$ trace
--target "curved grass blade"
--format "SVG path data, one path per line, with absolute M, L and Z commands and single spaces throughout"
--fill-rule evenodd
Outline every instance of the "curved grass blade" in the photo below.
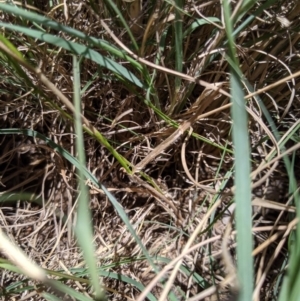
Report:
M 253 13 L 235 29 L 233 33 L 233 37 L 236 37 L 241 31 L 247 27 L 247 25 L 251 23 L 255 18 L 256 17 L 260 15 L 263 11 L 267 9 L 272 5 L 278 1 L 279 0 L 269 0 L 265 2 L 261 2 L 257 10 Z
M 217 23 L 221 23 L 220 19 L 215 17 L 208 17 L 205 19 L 199 18 L 192 22 L 192 24 L 184 31 L 183 36 L 185 37 L 189 35 L 195 30 L 201 26 L 207 24 L 212 24 L 211 22 Z
M 20 129 L 12 128 L 10 129 L 4 129 L 0 130 L 0 135 L 9 134 L 21 134 L 23 135 L 41 139 L 47 143 L 49 147 L 50 147 L 61 155 L 78 169 L 82 169 L 81 170 L 86 179 L 91 180 L 95 186 L 103 190 L 108 197 L 110 201 L 116 209 L 118 213 L 127 227 L 127 228 L 138 244 L 154 270 L 158 272 L 158 269 L 154 263 L 151 257 L 141 241 L 137 235 L 128 218 L 124 210 L 118 202 L 110 192 L 100 183 L 98 181 L 95 177 L 86 167 L 81 165 L 79 161 L 70 154 L 70 153 L 47 137 L 33 130 L 29 129 Z
M 126 30 L 136 51 L 140 50 L 135 39 L 128 25 L 121 12 L 115 3 L 115 1 L 109 0 L 105 0 L 106 6 L 108 6 L 112 9 L 119 19 Z
M 59 271 L 45 270 L 47 274 L 52 276 L 59 277 L 59 282 L 68 280 L 77 281 L 86 284 L 90 284 L 90 280 L 80 277 L 85 277 L 88 275 L 88 271 L 85 269 L 70 268 L 70 272 L 77 275 L 69 275 Z M 100 277 L 105 277 L 122 281 L 122 282 L 130 284 L 137 288 L 138 290 L 143 291 L 145 287 L 139 282 L 131 278 L 114 272 L 110 272 L 105 270 L 101 267 L 102 268 L 97 268 L 97 272 Z M 8 293 L 15 293 L 18 291 L 22 292 L 25 291 L 24 284 L 22 281 L 18 281 L 15 283 L 13 283 L 6 287 Z M 0 259 L 0 268 L 1 268 L 17 273 L 21 274 L 21 271 L 7 260 L 5 259 Z M 149 293 L 147 297 L 150 301 L 157 301 L 153 294 Z M 32 285 L 31 290 L 36 289 Z M 70 295 L 74 296 L 72 291 Z M 30 290 L 29 286 L 27 290 Z
M 20 66 L 19 64 L 14 61 L 16 60 L 11 59 L 11 57 L 4 52 L 1 52 L 5 55 L 2 55 L 0 54 L 14 69 L 16 73 L 29 87 L 36 88 L 35 86 L 27 75 L 24 71 Z M 0 33 L 0 42 L 1 42 L 11 51 L 18 57 L 22 58 L 22 55 L 12 43 L 6 38 L 2 35 Z
M 137 69 L 141 71 L 143 68 L 139 62 L 124 53 L 104 40 L 89 36 L 82 32 L 73 28 L 66 26 L 48 18 L 32 12 L 25 10 L 13 5 L 0 3 L 0 10 L 21 17 L 26 20 L 37 23 L 46 27 L 54 29 L 58 31 L 61 31 L 72 36 L 80 39 L 87 42 L 91 47 L 96 46 L 106 51 L 107 51 L 113 55 L 125 60 L 129 62 Z
M 114 279 L 130 284 L 135 287 L 142 292 L 145 288 L 146 287 L 139 282 L 131 278 L 124 275 L 112 272 L 104 271 L 102 270 L 98 273 L 103 277 L 107 277 L 113 279 Z M 152 293 L 147 294 L 147 298 L 151 301 L 157 301 L 157 300 Z
M 62 292 L 74 297 L 79 300 L 86 301 L 92 300 L 71 288 L 63 284 L 58 281 L 49 279 L 47 276 L 46 271 L 40 267 L 35 263 L 31 262 L 25 253 L 17 246 L 10 241 L 10 240 L 0 229 L 1 243 L 1 250 L 7 253 L 9 249 L 9 257 L 14 258 L 11 260 L 14 260 L 16 265 L 12 264 L 8 261 L 2 262 L 0 266 L 6 270 L 10 270 L 19 274 L 24 275 L 37 281 L 43 283 L 46 287 L 50 289 L 60 296 L 62 295 L 61 291 Z M 5 247 L 3 250 L 3 245 Z
M 20 32 L 32 37 L 53 45 L 57 47 L 60 47 L 71 52 L 71 53 L 82 56 L 95 62 L 101 66 L 106 68 L 112 72 L 119 77 L 126 79 L 141 88 L 144 88 L 144 84 L 132 73 L 122 66 L 111 59 L 104 56 L 87 46 L 83 45 L 70 41 L 68 41 L 63 38 L 35 30 L 26 28 L 21 26 L 4 23 L 0 22 L 0 26 L 2 26 L 10 30 Z
M 67 295 L 76 298 L 77 300 L 84 301 L 91 301 L 95 300 L 96 301 L 100 301 L 104 299 L 100 299 L 94 298 L 92 299 L 68 286 L 64 284 L 59 281 L 55 280 L 49 280 L 48 284 L 53 288 L 62 292 Z

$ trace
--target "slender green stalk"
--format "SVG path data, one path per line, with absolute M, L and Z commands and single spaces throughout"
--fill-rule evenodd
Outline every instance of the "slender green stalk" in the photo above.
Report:
M 99 278 L 97 270 L 97 264 L 95 256 L 95 249 L 93 243 L 93 236 L 94 238 L 92 223 L 92 218 L 89 207 L 90 200 L 89 193 L 85 180 L 85 176 L 82 167 L 86 167 L 85 150 L 81 118 L 81 102 L 80 93 L 81 89 L 80 74 L 80 63 L 74 54 L 73 59 L 74 93 L 75 119 L 76 146 L 79 162 L 82 166 L 81 168 L 77 168 L 79 191 L 78 200 L 77 221 L 75 229 L 77 240 L 83 252 L 83 256 L 87 265 L 90 275 L 92 284 L 95 291 L 96 300 L 106 300 L 99 283 Z
M 175 0 L 175 20 L 174 25 L 175 47 L 175 70 L 179 72 L 182 72 L 183 62 L 183 26 L 182 22 L 183 22 L 182 12 L 181 12 L 183 5 L 183 0 Z M 175 79 L 175 87 L 173 103 L 172 106 L 174 111 L 175 107 L 180 103 L 178 103 L 179 99 L 178 100 L 181 83 L 181 79 L 177 76 Z
M 228 42 L 228 57 L 227 59 L 230 64 L 231 69 L 230 76 L 231 94 L 232 108 L 231 113 L 233 121 L 233 135 L 235 166 L 235 204 L 236 202 L 235 218 L 237 233 L 237 250 L 238 278 L 240 289 L 238 301 L 252 301 L 254 272 L 252 253 L 253 244 L 252 239 L 252 209 L 251 205 L 250 156 L 250 149 L 248 133 L 248 118 L 245 106 L 244 98 L 244 94 L 241 81 L 242 75 L 239 69 L 239 64 L 235 47 L 233 35 L 233 26 L 231 18 L 230 4 L 228 0 L 223 1 L 225 25 Z

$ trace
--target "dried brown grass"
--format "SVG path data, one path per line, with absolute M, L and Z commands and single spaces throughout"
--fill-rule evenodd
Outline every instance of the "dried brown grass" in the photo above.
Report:
M 206 281 L 217 285 L 225 282 L 229 263 L 224 261 L 224 252 L 227 247 L 232 261 L 234 257 L 234 236 L 227 237 L 228 245 L 223 240 L 228 221 L 223 212 L 231 200 L 232 179 L 228 181 L 226 191 L 214 216 L 205 216 L 215 195 L 194 185 L 186 174 L 184 163 L 195 181 L 215 191 L 234 163 L 232 156 L 211 143 L 231 147 L 229 101 L 228 95 L 183 80 L 180 91 L 173 93 L 174 77 L 167 77 L 164 72 L 158 71 L 154 86 L 162 110 L 180 124 L 197 114 L 197 118 L 192 125 L 194 133 L 207 139 L 210 143 L 206 143 L 192 136 L 180 137 L 144 167 L 145 172 L 155 180 L 168 202 L 149 189 L 145 181 L 136 182 L 120 171 L 118 163 L 107 150 L 92 138 L 87 136 L 85 142 L 87 166 L 95 175 L 116 197 L 127 213 L 131 222 L 150 254 L 173 259 L 180 255 L 187 241 L 204 217 L 211 219 L 203 227 L 204 232 L 195 239 L 194 244 L 204 242 L 211 237 L 217 237 L 216 241 L 208 247 L 197 250 L 185 257 L 184 265 L 204 277 Z M 41 196 L 44 201 L 43 205 L 27 202 L 3 204 L 0 211 L 1 226 L 10 238 L 14 241 L 39 265 L 50 270 L 67 270 L 85 265 L 71 229 L 76 221 L 75 211 L 77 187 L 74 167 L 38 139 L 7 135 L 1 137 L 0 159 L 1 179 L 1 192 L 31 192 Z M 83 113 L 89 122 L 111 141 L 115 148 L 129 161 L 136 165 L 175 131 L 161 120 L 124 85 L 114 80 L 103 70 L 99 71 L 95 64 L 84 60 L 81 77 L 83 86 L 88 83 L 95 73 L 100 74 L 82 95 Z M 293 2 L 286 2 L 284 16 L 293 24 L 286 29 L 277 17 L 276 5 L 252 22 L 237 38 L 241 68 L 249 82 L 257 89 L 263 88 L 297 71 L 299 64 L 299 36 L 294 30 L 299 24 L 296 12 L 300 8 Z M 43 87 L 45 96 L 33 95 L 20 80 L 18 87 L 7 82 L 1 84 L 1 128 L 31 128 L 42 133 L 75 155 L 73 126 L 54 105 L 42 98 L 46 96 L 56 103 L 52 93 Z M 91 206 L 99 266 L 110 263 L 114 271 L 129 276 L 146 285 L 156 276 L 145 260 L 128 262 L 125 266 L 117 264 L 126 258 L 139 258 L 141 251 L 102 191 L 91 187 Z M 222 56 L 210 63 L 210 54 L 225 51 L 221 48 L 222 34 L 211 35 L 215 25 L 205 25 L 193 32 L 185 42 L 184 49 L 185 60 L 184 67 L 186 75 L 196 76 L 201 69 L 201 79 L 217 86 L 229 93 L 228 65 Z M 22 43 L 29 43 L 30 50 L 42 71 L 68 98 L 72 99 L 71 58 L 62 50 L 49 54 L 46 50 L 47 46 L 22 36 Z M 264 104 L 276 119 L 280 131 L 285 132 L 298 122 L 299 83 L 293 81 L 279 84 L 264 94 Z M 59 8 L 46 11 L 52 18 L 82 31 L 89 35 L 100 37 L 115 43 L 85 1 L 67 3 L 69 15 L 67 20 Z M 257 284 L 262 276 L 266 278 L 258 293 L 262 301 L 272 299 L 271 292 L 280 266 L 286 255 L 285 244 L 280 245 L 278 237 L 256 255 Z M 268 155 L 272 146 L 271 138 L 264 133 L 265 120 L 256 101 L 251 99 L 247 108 L 253 113 L 249 123 L 254 171 Z M 147 41 L 156 40 L 165 29 L 167 5 L 163 4 L 162 13 L 154 17 L 148 10 L 141 17 L 144 37 L 136 31 L 136 38 L 142 44 L 140 56 L 151 62 L 157 50 L 154 45 L 148 45 Z M 259 198 L 282 204 L 287 201 L 287 175 L 280 161 L 264 182 L 252 192 Z M 254 225 L 270 227 L 255 230 L 257 247 L 269 239 L 269 233 L 283 233 L 287 223 L 287 213 L 270 208 L 265 212 L 257 211 L 254 216 Z M 133 287 L 120 281 L 106 278 L 104 282 L 110 300 L 136 299 L 138 292 Z M 174 283 L 174 290 L 183 300 L 196 295 L 204 290 L 185 273 L 178 273 Z M 221 11 L 219 3 L 213 1 L 205 4 L 194 2 L 187 5 L 186 11 L 195 16 L 203 15 L 220 18 Z M 124 29 L 109 18 L 107 23 L 119 40 L 127 46 L 128 37 Z M 4 272 L 0 286 L 5 287 L 17 280 L 16 275 Z M 174 63 L 167 46 L 161 65 L 173 69 Z M 268 259 L 275 254 L 275 249 L 278 254 L 267 275 L 263 275 Z M 1 73 L 16 83 L 15 75 L 2 65 Z M 171 106 L 174 96 L 186 103 L 181 109 L 179 103 Z M 105 17 L 110 17 L 102 1 L 99 5 Z M 163 288 L 158 284 L 153 294 L 160 295 Z M 256 182 L 265 175 L 268 169 L 257 174 Z M 26 300 L 26 293 L 10 297 Z M 219 286 L 220 300 L 227 290 Z M 183 144 L 185 144 L 185 158 L 181 158 Z M 31 300 L 41 300 L 38 293 Z M 257 207 L 266 207 L 261 201 Z M 207 228 L 210 222 L 213 228 Z M 20 41 L 13 41 L 20 46 Z

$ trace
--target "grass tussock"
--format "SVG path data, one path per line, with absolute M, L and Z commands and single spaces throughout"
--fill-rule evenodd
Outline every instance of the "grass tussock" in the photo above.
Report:
M 299 159 L 299 15 L 300 6 L 297 1 L 253 1 L 232 3 L 213 1 L 104 1 L 28 1 L 24 3 L 0 3 L 0 178 L 1 268 L 0 297 L 4 300 L 146 300 L 228 300 L 232 297 L 250 301 L 244 281 L 250 283 L 248 289 L 255 300 L 290 300 L 296 299 L 298 256 L 296 251 L 299 239 L 297 230 Z M 24 261 L 18 261 L 12 254 L 21 250 L 26 254 Z M 252 223 L 247 237 L 239 236 L 243 231 L 243 224 Z M 243 276 L 248 267 L 240 263 L 248 262 L 251 269 L 247 279 Z M 241 246 L 248 245 L 249 256 L 245 255 Z M 288 263 L 290 268 L 284 281 Z

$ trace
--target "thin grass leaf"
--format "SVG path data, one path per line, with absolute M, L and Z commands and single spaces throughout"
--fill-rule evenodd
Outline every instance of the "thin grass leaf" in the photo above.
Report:
M 81 118 L 81 100 L 80 93 L 81 89 L 80 72 L 80 64 L 75 56 L 73 56 L 73 73 L 74 79 L 73 83 L 75 114 L 74 118 L 75 124 L 75 131 L 77 136 L 76 143 L 76 147 L 78 155 L 78 160 L 81 165 L 81 168 L 77 168 L 79 187 L 80 192 L 78 198 L 77 221 L 75 229 L 77 240 L 83 252 L 83 256 L 87 265 L 91 279 L 91 282 L 95 291 L 96 300 L 105 300 L 104 294 L 100 287 L 98 274 L 97 271 L 97 264 L 95 256 L 95 249 L 93 243 L 92 217 L 89 208 L 90 199 L 88 189 L 85 181 L 85 177 L 82 166 L 86 166 L 85 151 L 85 146 L 84 142 Z
M 8 270 L 15 273 L 22 274 L 23 274 L 21 270 L 17 267 L 8 261 L 9 260 L 4 259 L 0 259 L 0 267 L 4 270 Z M 12 288 L 14 288 L 13 286 Z
M 239 66 L 233 36 L 233 25 L 231 21 L 230 3 L 227 0 L 223 2 L 225 25 L 228 43 L 228 60 L 231 68 L 230 79 L 232 108 L 231 112 L 233 121 L 233 136 L 235 163 L 235 202 L 236 204 L 235 217 L 237 233 L 237 246 L 238 278 L 240 286 L 239 301 L 251 301 L 253 290 L 253 278 L 254 274 L 252 252 L 253 245 L 252 236 L 252 209 L 251 205 L 250 156 L 250 149 L 248 133 L 248 118 L 244 101 L 244 94 L 241 81 L 241 72 L 239 72 Z
M 250 10 L 252 6 L 253 6 L 258 2 L 255 0 L 243 0 L 240 7 L 239 8 L 236 12 L 232 19 L 232 24 L 234 24 L 240 20 L 241 19 L 242 19 L 245 14 Z
M 175 70 L 179 72 L 183 71 L 182 70 L 183 64 L 183 48 L 182 50 L 183 44 L 183 28 L 182 24 L 183 20 L 182 13 L 179 11 L 182 9 L 183 3 L 182 5 L 182 0 L 175 0 L 175 5 L 176 3 L 175 10 L 175 19 L 174 26 L 175 46 Z M 176 85 L 176 89 L 179 89 L 181 80 L 177 77 L 175 81 Z
M 235 148 L 235 185 L 236 189 L 235 196 L 236 208 L 235 213 L 237 233 L 237 240 L 238 244 L 237 248 L 238 260 L 238 275 L 242 286 L 240 300 L 251 300 L 253 289 L 253 261 L 251 253 L 253 248 L 252 235 L 252 222 L 251 217 L 252 213 L 251 200 L 251 196 L 250 165 L 249 139 L 247 129 L 247 113 L 241 100 L 244 96 L 240 79 L 236 74 L 232 72 L 231 77 L 232 101 L 234 105 L 232 107 L 233 129 L 233 140 Z
M 13 5 L 0 3 L 0 10 L 21 17 L 26 20 L 45 26 L 47 28 L 56 29 L 54 30 L 60 31 L 87 42 L 90 47 L 95 46 L 107 51 L 113 55 L 118 57 L 129 62 L 137 69 L 141 71 L 144 70 L 140 63 L 133 59 L 122 51 L 117 48 L 104 40 L 89 36 L 82 32 L 73 28 L 64 25 L 44 16 L 25 10 Z
M 27 35 L 53 45 L 57 47 L 60 47 L 76 55 L 80 55 L 95 62 L 101 66 L 111 71 L 120 78 L 126 79 L 141 88 L 144 88 L 144 84 L 132 73 L 122 66 L 111 59 L 104 56 L 87 46 L 76 43 L 53 35 L 44 33 L 40 31 L 34 30 L 19 26 L 0 22 L 0 26 L 2 26 L 10 30 L 15 31 L 21 32 Z
M 138 51 L 139 49 L 138 45 L 125 19 L 124 18 L 122 13 L 117 6 L 114 1 L 108 0 L 103 1 L 105 2 L 106 6 L 108 6 L 113 10 L 117 17 L 120 21 L 121 23 L 124 27 L 126 31 L 129 36 L 135 50 Z
M 37 204 L 41 206 L 43 205 L 43 199 L 33 193 L 21 192 L 23 193 L 0 193 L 0 203 L 2 203 L 4 205 L 8 203 L 15 203 L 18 201 L 23 201 L 32 202 Z
M 288 255 L 287 253 L 281 267 L 281 270 L 276 281 L 276 285 L 274 287 L 273 292 L 273 296 L 275 296 L 277 298 L 272 300 L 286 300 L 288 299 L 281 299 L 281 295 L 283 296 L 287 296 L 287 290 L 286 292 L 287 286 L 287 281 L 283 281 L 285 280 L 284 277 L 285 268 L 288 264 Z
M 19 77 L 20 78 L 30 87 L 36 88 L 35 87 L 35 86 L 27 75 L 18 63 L 16 63 L 12 58 L 11 60 L 10 56 L 3 52 L 2 56 L 10 65 L 15 70 Z M 0 42 L 1 42 L 11 51 L 17 56 L 22 59 L 23 59 L 23 56 L 22 55 L 12 43 L 6 38 L 2 35 L 0 33 Z
M 183 64 L 183 28 L 182 21 L 183 23 L 182 10 L 183 5 L 182 0 L 175 0 L 175 19 L 173 27 L 175 43 L 175 70 L 179 72 L 182 72 Z M 169 114 L 172 114 L 175 109 L 175 107 L 181 107 L 181 103 L 179 101 L 179 93 L 181 85 L 181 78 L 177 77 L 175 77 L 175 85 L 171 105 L 169 110 Z
M 88 297 L 81 293 L 60 282 L 61 281 L 53 280 L 49 280 L 48 283 L 48 285 L 56 290 L 74 298 L 81 301 L 90 301 L 94 300 L 96 301 L 105 300 L 103 299 L 97 299 Z
M 144 101 L 147 105 L 151 104 L 151 98 L 154 98 L 154 104 L 157 110 L 163 114 L 161 111 L 161 106 L 160 102 L 159 97 L 157 94 L 157 92 L 154 88 L 154 83 L 157 75 L 157 71 L 158 70 L 154 69 L 149 83 L 149 86 L 146 93 L 146 98 Z M 158 66 L 160 64 L 162 55 L 165 49 L 165 44 L 167 36 L 167 30 L 165 30 L 162 34 L 161 36 L 159 45 L 155 60 L 155 62 Z
M 124 210 L 118 202 L 110 192 L 100 183 L 98 181 L 93 174 L 66 150 L 45 136 L 37 132 L 30 129 L 2 129 L 0 131 L 0 135 L 11 134 L 21 134 L 23 135 L 41 139 L 47 143 L 52 149 L 56 151 L 78 169 L 80 169 L 86 179 L 92 181 L 95 186 L 103 190 L 115 208 L 125 224 L 128 230 L 133 236 L 151 265 L 156 272 L 158 269 L 151 258 L 151 257 L 138 236 L 137 235 L 129 220 L 127 215 Z
M 101 184 L 101 189 L 102 189 L 108 197 L 111 202 L 117 211 L 119 215 L 123 221 L 126 225 L 128 230 L 134 238 L 140 247 L 143 253 L 146 257 L 148 261 L 153 268 L 156 273 L 158 273 L 159 269 L 157 268 L 147 250 L 137 235 L 128 218 L 127 215 L 124 210 L 119 203 L 111 193 Z
M 235 37 L 253 21 L 257 16 L 261 15 L 262 12 L 267 9 L 272 5 L 277 2 L 279 1 L 277 0 L 269 0 L 265 2 L 261 2 L 256 11 L 251 13 L 252 14 L 236 28 L 233 33 L 233 37 Z
M 127 283 L 135 287 L 140 291 L 144 290 L 145 286 L 139 282 L 131 278 L 121 274 L 109 271 L 103 270 L 103 267 L 99 268 L 98 269 L 97 267 L 99 276 L 119 280 L 125 283 Z M 49 271 L 49 274 L 57 276 L 66 279 L 70 279 L 76 281 L 82 282 L 86 280 L 85 278 L 78 278 L 80 277 L 84 277 L 88 275 L 87 271 L 82 269 L 78 269 L 74 268 L 69 270 L 73 273 L 76 274 L 76 278 L 75 276 L 57 272 Z M 155 301 L 157 300 L 154 296 L 153 294 L 149 293 L 147 297 L 150 301 Z M 132 262 L 127 262 L 130 263 Z
M 140 291 L 142 292 L 145 288 L 146 287 L 139 282 L 131 278 L 124 275 L 112 272 L 104 271 L 101 270 L 99 273 L 102 277 L 107 277 L 113 279 L 119 280 L 123 282 L 123 283 L 127 283 L 135 287 Z M 151 301 L 157 301 L 157 300 L 153 294 L 151 293 L 150 292 L 147 296 L 147 298 Z
M 63 300 L 49 293 L 45 293 L 45 292 L 41 294 L 46 300 L 53 301 L 63 301 Z
M 148 258 L 144 256 L 136 258 L 123 259 L 119 262 L 106 265 L 102 265 L 98 270 L 99 275 L 102 277 L 106 277 L 115 279 L 119 279 L 121 276 L 120 274 L 108 271 L 113 268 L 122 267 L 122 265 L 127 265 L 139 261 L 143 261 Z M 58 277 L 65 280 L 70 280 L 77 281 L 83 283 L 91 283 L 88 279 L 82 277 L 88 276 L 88 270 L 81 268 L 69 268 L 72 275 L 66 274 L 62 271 L 58 271 L 46 270 L 48 274 Z M 210 285 L 204 278 L 197 273 L 193 271 L 192 276 L 197 283 L 203 288 L 208 288 Z M 151 258 L 155 261 L 167 264 L 171 262 L 171 259 L 165 257 L 155 256 Z M 191 272 L 186 266 L 182 265 L 179 269 L 185 274 L 189 276 Z M 124 282 L 133 284 L 132 279 L 126 276 L 122 276 L 124 280 Z M 138 287 L 141 291 L 145 288 L 139 283 Z M 5 263 L 7 261 L 0 259 L 0 265 L 1 267 L 1 262 Z
M 221 23 L 220 19 L 215 17 L 208 17 L 207 19 L 203 19 L 201 18 L 197 19 L 194 21 L 192 23 L 184 32 L 183 35 L 185 37 L 189 35 L 195 30 L 199 28 L 201 26 L 207 24 L 211 24 L 211 22 L 217 23 Z
M 155 106 L 149 101 L 146 99 L 145 98 L 145 103 L 152 109 L 153 109 L 156 114 L 169 125 L 177 129 L 178 129 L 180 125 L 166 114 L 164 113 Z M 209 139 L 194 132 L 192 133 L 192 137 L 194 137 L 197 139 L 215 147 L 223 151 L 225 151 L 231 154 L 234 152 L 226 147 L 225 147 L 214 142 Z

